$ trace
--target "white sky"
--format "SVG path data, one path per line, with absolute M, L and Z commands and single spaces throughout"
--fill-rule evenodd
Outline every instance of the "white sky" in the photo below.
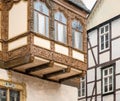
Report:
M 88 9 L 92 9 L 93 6 L 96 1 L 97 0 L 82 0 Z

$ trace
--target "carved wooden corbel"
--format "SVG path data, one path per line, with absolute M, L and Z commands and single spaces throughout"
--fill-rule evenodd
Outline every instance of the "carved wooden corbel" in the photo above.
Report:
M 0 10 L 5 11 L 7 11 L 11 9 L 14 3 L 17 3 L 21 0 L 1 0 L 0 3 Z

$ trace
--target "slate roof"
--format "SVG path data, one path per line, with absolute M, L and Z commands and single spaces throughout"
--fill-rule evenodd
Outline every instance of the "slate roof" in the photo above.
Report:
M 90 13 L 90 11 L 85 5 L 82 1 L 83 0 L 68 0 L 68 2 L 69 2 L 80 8 L 88 13 Z

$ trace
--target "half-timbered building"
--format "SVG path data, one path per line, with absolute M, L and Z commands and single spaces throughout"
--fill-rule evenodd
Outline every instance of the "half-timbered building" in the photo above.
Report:
M 81 0 L 0 0 L 0 101 L 77 101 L 77 88 L 75 88 L 79 86 L 79 77 L 83 77 L 86 72 L 87 68 L 87 45 L 86 22 L 86 17 L 89 11 L 85 6 Z
M 97 0 L 97 1 L 91 13 L 88 18 L 87 28 L 88 30 L 88 69 L 86 77 L 82 78 L 81 86 L 79 96 L 79 101 L 120 101 L 120 8 L 119 3 L 120 5 L 120 0 Z

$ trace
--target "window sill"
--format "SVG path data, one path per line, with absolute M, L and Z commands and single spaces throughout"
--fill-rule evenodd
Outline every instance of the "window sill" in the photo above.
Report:
M 101 95 L 104 96 L 110 95 L 114 93 L 114 91 L 110 92 L 107 93 Z

